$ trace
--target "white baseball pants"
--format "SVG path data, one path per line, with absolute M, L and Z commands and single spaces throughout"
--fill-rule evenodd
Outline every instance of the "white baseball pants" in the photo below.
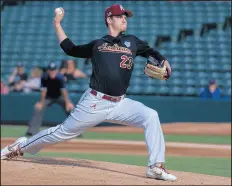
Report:
M 102 122 L 107 122 L 123 124 L 130 126 L 140 127 L 144 128 L 145 139 L 148 151 L 149 159 L 148 166 L 152 165 L 158 162 L 165 162 L 165 144 L 162 130 L 157 112 L 141 103 L 127 98 L 122 99 L 120 102 L 114 102 L 103 99 L 102 98 L 104 94 L 99 92 L 98 91 L 96 96 L 90 93 L 91 89 L 89 88 L 82 96 L 80 100 L 73 111 L 62 124 L 44 130 L 38 133 L 30 138 L 25 142 L 20 145 L 21 151 L 26 153 L 35 154 L 43 148 L 47 146 L 66 141 L 72 139 L 76 137 L 82 133 L 88 128 L 93 127 Z

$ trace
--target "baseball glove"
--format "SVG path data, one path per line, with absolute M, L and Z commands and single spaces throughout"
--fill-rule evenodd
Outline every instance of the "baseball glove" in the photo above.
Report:
M 171 70 L 170 66 L 167 61 L 168 60 L 164 60 L 160 62 L 151 56 L 148 59 L 146 64 L 144 68 L 144 73 L 148 76 L 154 79 L 167 80 L 170 76 Z

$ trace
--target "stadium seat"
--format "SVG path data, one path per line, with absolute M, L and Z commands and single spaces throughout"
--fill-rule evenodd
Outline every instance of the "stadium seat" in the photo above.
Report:
M 222 26 L 226 16 L 231 15 L 230 2 L 222 2 L 212 1 L 208 2 L 186 1 L 175 2 L 169 1 L 119 1 L 123 6 L 128 7 L 133 11 L 135 15 L 132 19 L 128 19 L 128 34 L 133 34 L 142 39 L 147 41 L 153 48 L 157 35 L 171 35 L 172 42 L 164 42 L 156 49 L 167 58 L 171 65 L 172 69 L 172 74 L 171 78 L 168 82 L 155 80 L 150 79 L 143 74 L 143 68 L 146 61 L 144 58 L 137 58 L 134 63 L 134 69 L 131 80 L 131 85 L 128 89 L 128 94 L 160 94 L 196 96 L 200 86 L 206 86 L 210 78 L 215 78 L 225 90 L 231 90 L 231 83 L 228 82 L 231 77 L 231 27 L 223 31 L 219 26 L 216 30 L 212 30 L 203 37 L 199 37 L 199 33 L 203 23 L 208 23 L 215 22 Z M 8 7 L 1 12 L 2 26 L 1 77 L 5 77 L 19 61 L 28 64 L 35 65 L 46 66 L 49 61 L 59 61 L 68 57 L 59 46 L 52 23 L 53 11 L 55 7 L 62 6 L 67 10 L 65 20 L 62 24 L 68 36 L 72 39 L 74 43 L 84 44 L 107 34 L 106 28 L 104 22 L 104 11 L 106 7 L 113 3 L 109 1 L 65 1 L 61 2 L 55 1 L 26 1 L 24 5 Z M 88 88 L 89 80 L 82 80 L 67 86 L 70 90 L 74 91 L 78 90 L 83 91 Z M 176 41 L 180 29 L 194 29 L 194 35 L 186 37 L 181 43 Z M 90 76 L 93 69 L 85 67 L 85 73 Z M 227 95 L 230 91 L 225 91 Z

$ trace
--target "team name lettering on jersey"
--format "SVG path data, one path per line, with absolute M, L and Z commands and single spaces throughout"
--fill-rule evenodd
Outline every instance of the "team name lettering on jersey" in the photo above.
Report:
M 98 47 L 99 51 L 103 52 L 107 52 L 120 53 L 124 53 L 132 55 L 132 54 L 131 50 L 125 47 L 121 47 L 116 44 L 115 44 L 112 46 L 108 46 L 108 43 L 104 43 L 104 44 Z

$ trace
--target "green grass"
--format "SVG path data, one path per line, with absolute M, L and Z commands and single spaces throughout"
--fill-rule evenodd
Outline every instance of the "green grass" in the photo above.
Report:
M 200 135 L 198 136 L 182 135 L 165 135 L 165 139 L 166 141 L 175 142 L 185 142 L 200 143 L 217 144 L 226 144 L 230 145 L 231 143 L 231 136 L 204 136 Z
M 222 176 L 227 177 L 231 177 L 231 159 L 229 158 L 218 158 L 200 157 L 202 158 L 196 157 L 167 157 L 166 160 L 166 165 L 168 169 L 187 172 L 201 173 L 202 174 Z M 39 152 L 36 156 L 45 156 L 60 157 L 75 158 L 91 160 L 111 162 L 124 164 L 142 166 L 146 166 L 147 164 L 147 156 L 137 155 L 115 155 L 101 154 L 69 153 L 65 152 L 61 153 L 43 152 Z M 35 157 L 31 155 L 30 155 L 27 154 L 26 157 Z
M 199 143 L 220 144 L 231 144 L 231 136 L 202 136 L 182 135 L 165 135 L 165 140 L 168 142 L 188 142 Z M 85 132 L 83 135 L 83 139 L 104 140 L 124 140 L 143 141 L 144 139 L 144 134 L 142 133 L 120 133 L 106 132 Z M 28 127 L 24 126 L 10 126 L 2 125 L 1 128 L 1 136 L 4 137 L 19 137 L 24 135 Z M 43 129 L 45 128 L 41 128 L 41 130 Z

